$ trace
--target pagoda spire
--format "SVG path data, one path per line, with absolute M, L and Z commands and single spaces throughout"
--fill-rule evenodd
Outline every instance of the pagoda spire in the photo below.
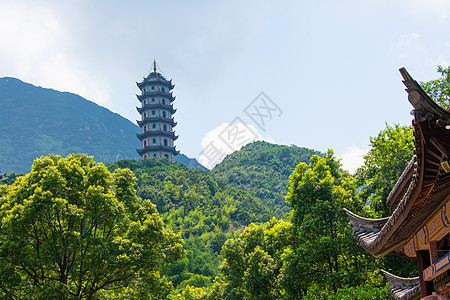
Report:
M 157 73 L 156 66 L 156 61 L 154 58 L 153 67 L 153 73 L 157 74 L 155 73 Z

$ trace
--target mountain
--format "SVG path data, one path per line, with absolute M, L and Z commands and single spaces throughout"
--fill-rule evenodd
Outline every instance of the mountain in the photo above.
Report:
M 140 146 L 135 134 L 139 131 L 139 127 L 123 117 L 77 95 L 34 86 L 14 78 L 0 78 L 0 118 L 1 122 L 0 139 L 0 167 L 3 172 L 14 172 L 21 173 L 28 172 L 32 163 L 35 158 L 52 153 L 64 156 L 73 152 L 86 153 L 93 156 L 96 161 L 106 162 L 121 159 L 138 157 L 135 149 Z
M 198 162 L 195 158 L 190 158 L 185 155 L 181 153 L 176 156 L 175 157 L 175 162 L 183 164 L 190 168 L 200 169 L 203 170 L 208 170 L 204 166 L 199 163 Z
M 214 167 L 211 171 L 214 175 L 223 180 L 234 187 L 254 192 L 256 196 L 271 207 L 275 211 L 275 216 L 280 217 L 290 210 L 290 208 L 285 199 L 289 185 L 289 177 L 300 162 L 303 162 L 308 164 L 312 155 L 323 155 L 318 151 L 293 145 L 289 146 L 272 144 L 264 141 L 256 141 L 229 155 L 220 163 Z
M 141 129 L 127 119 L 76 94 L 38 87 L 15 78 L 5 77 L 0 79 L 0 173 L 7 172 L 24 173 L 29 172 L 31 165 L 35 158 L 52 153 L 65 156 L 71 153 L 86 153 L 93 156 L 96 162 L 108 162 L 123 159 L 139 159 L 135 149 L 141 147 L 136 135 Z M 202 167 L 196 161 L 182 155 L 177 160 L 194 167 Z

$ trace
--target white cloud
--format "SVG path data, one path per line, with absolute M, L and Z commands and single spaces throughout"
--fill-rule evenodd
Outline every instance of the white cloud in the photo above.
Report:
M 342 168 L 345 170 L 350 171 L 348 172 L 353 173 L 357 170 L 356 169 L 363 165 L 364 161 L 364 160 L 363 156 L 367 154 L 368 150 L 369 149 L 360 148 L 355 146 L 351 146 L 351 147 L 346 148 L 343 153 L 336 155 L 341 158 Z
M 247 124 L 241 121 L 240 118 L 237 118 L 231 123 L 226 122 L 206 133 L 202 139 L 201 144 L 203 151 L 198 155 L 197 159 L 201 164 L 209 169 L 213 168 L 217 164 L 219 163 L 229 154 L 240 149 L 249 143 L 260 140 L 265 140 L 271 142 L 270 140 L 263 138 L 254 125 Z
M 56 7 L 37 2 L 5 1 L 0 3 L 0 63 L 3 75 L 17 77 L 22 80 L 38 85 L 63 91 L 73 92 L 103 105 L 109 102 L 109 96 L 106 84 L 98 80 L 91 80 L 90 75 L 84 66 L 84 62 L 73 50 L 76 43 L 70 34 L 69 25 L 61 16 Z

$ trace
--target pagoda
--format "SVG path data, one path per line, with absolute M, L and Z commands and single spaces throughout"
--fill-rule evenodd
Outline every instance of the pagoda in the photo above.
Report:
M 378 219 L 370 219 L 359 216 L 347 210 L 353 229 L 353 234 L 359 245 L 376 257 L 381 257 L 390 253 L 417 259 L 418 278 L 402 278 L 383 271 L 389 283 L 390 290 L 396 300 L 425 299 L 448 299 L 450 295 L 450 118 L 450 112 L 440 107 L 430 98 L 416 81 L 415 81 L 403 67 L 400 71 L 403 77 L 409 101 L 414 108 L 414 118 L 413 122 L 415 151 L 414 156 L 389 195 L 386 204 L 392 213 L 390 217 Z
M 137 122 L 141 129 L 141 133 L 136 135 L 141 142 L 141 149 L 136 149 L 142 159 L 149 158 L 158 158 L 156 159 L 166 158 L 170 163 L 175 163 L 175 156 L 180 152 L 175 149 L 174 141 L 178 138 L 173 129 L 177 124 L 174 120 L 173 115 L 176 111 L 173 107 L 173 102 L 175 98 L 172 93 L 174 86 L 171 80 L 166 80 L 164 76 L 157 72 L 156 65 L 156 61 L 153 62 L 153 71 L 139 83 L 137 85 L 141 92 L 137 97 L 141 104 L 137 109 L 141 116 L 141 120 Z

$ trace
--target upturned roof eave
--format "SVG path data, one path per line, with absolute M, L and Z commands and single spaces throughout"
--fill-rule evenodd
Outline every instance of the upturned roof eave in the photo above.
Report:
M 380 270 L 384 275 L 389 284 L 389 289 L 395 300 L 407 300 L 412 299 L 418 296 L 420 292 L 420 284 L 419 277 L 409 278 L 404 278 L 396 276 L 384 270 Z

